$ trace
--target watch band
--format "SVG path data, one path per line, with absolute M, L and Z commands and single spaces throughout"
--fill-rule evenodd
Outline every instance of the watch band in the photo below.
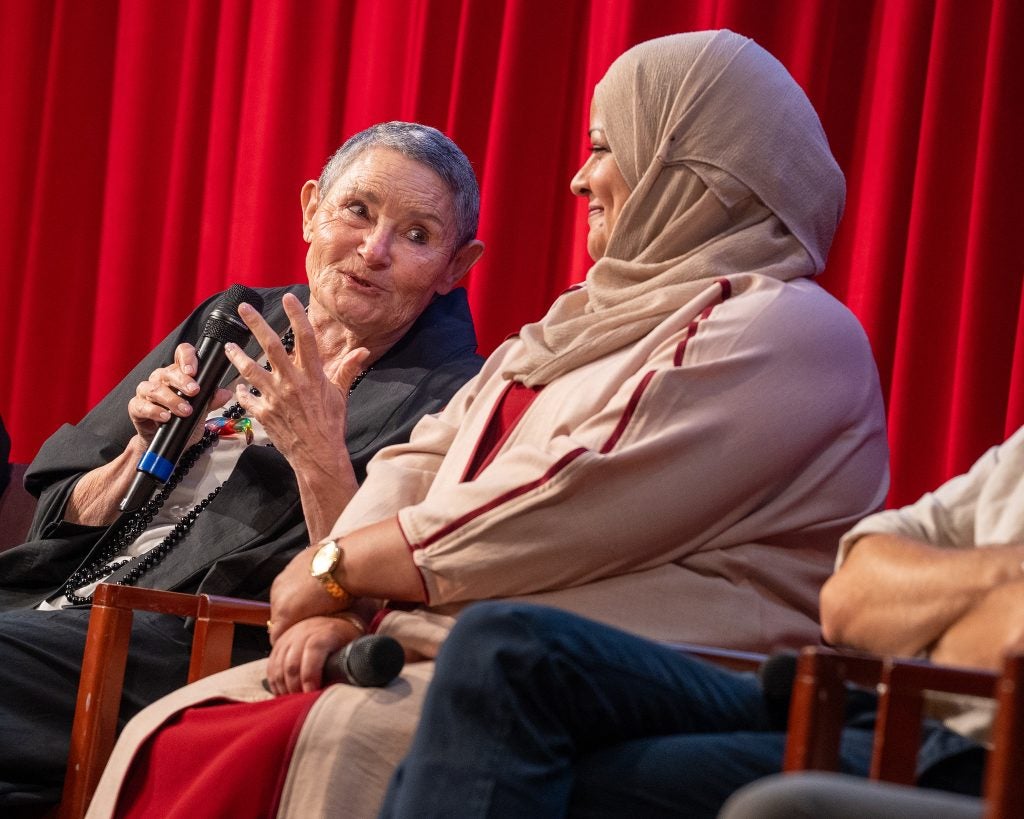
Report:
M 331 574 L 325 574 L 318 577 L 326 590 L 335 598 L 344 601 L 346 606 L 351 605 L 354 599 L 353 595 L 345 589 L 335 580 Z
M 321 582 L 324 588 L 331 596 L 340 601 L 345 608 L 350 607 L 356 598 L 336 580 L 333 573 L 341 563 L 343 558 L 343 550 L 336 540 L 328 540 L 320 546 L 313 558 L 311 566 L 311 576 Z M 334 549 L 334 555 L 330 556 L 324 552 L 328 549 Z M 323 565 L 322 561 L 324 557 L 330 561 L 328 565 Z

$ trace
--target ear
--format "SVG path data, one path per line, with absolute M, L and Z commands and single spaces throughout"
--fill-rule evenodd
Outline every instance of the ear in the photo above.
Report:
M 302 187 L 300 195 L 300 200 L 302 212 L 302 229 L 304 241 L 309 243 L 312 237 L 313 217 L 318 206 L 319 202 L 319 195 L 318 184 L 316 180 L 307 180 Z
M 436 292 L 440 295 L 444 295 L 451 291 L 476 263 L 484 252 L 484 244 L 479 240 L 474 239 L 462 246 L 453 257 L 437 285 Z

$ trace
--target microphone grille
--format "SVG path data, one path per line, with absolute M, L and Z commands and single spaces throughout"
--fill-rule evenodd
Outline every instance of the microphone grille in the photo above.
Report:
M 796 674 L 798 656 L 795 652 L 787 651 L 782 651 L 771 655 L 765 659 L 758 670 L 758 677 L 766 696 L 788 703 L 792 690 Z
M 785 731 L 787 726 L 790 702 L 797 669 L 798 655 L 790 650 L 771 654 L 761 665 L 758 671 L 758 678 L 761 685 L 766 712 L 773 730 Z
M 347 671 L 352 683 L 357 685 L 378 687 L 386 685 L 398 675 L 404 666 L 404 652 L 400 644 L 393 638 L 381 635 L 367 635 L 354 640 L 347 654 Z
M 256 291 L 246 286 L 235 283 L 224 294 L 219 302 L 219 306 L 233 314 L 237 313 L 238 306 L 243 302 L 247 302 L 257 310 L 257 312 L 262 312 L 264 304 L 262 296 Z
M 246 344 L 251 333 L 238 316 L 237 309 L 242 302 L 247 302 L 258 312 L 262 312 L 264 304 L 262 296 L 257 291 L 240 284 L 233 284 L 223 295 L 214 308 L 203 330 L 203 335 L 222 343 L 232 342 L 241 345 Z

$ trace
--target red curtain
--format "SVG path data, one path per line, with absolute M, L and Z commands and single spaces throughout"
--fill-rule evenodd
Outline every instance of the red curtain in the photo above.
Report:
M 75 421 L 200 299 L 234 282 L 270 286 L 304 278 L 298 193 L 345 136 L 378 120 L 415 119 L 439 127 L 461 144 L 479 173 L 483 194 L 481 233 L 488 252 L 467 282 L 484 352 L 545 309 L 556 294 L 586 273 L 584 210 L 568 192 L 568 181 L 583 157 L 590 89 L 614 57 L 634 42 L 676 31 L 726 27 L 753 37 L 788 66 L 816 106 L 850 187 L 846 214 L 822 283 L 859 315 L 873 344 L 887 399 L 893 470 L 892 503 L 906 502 L 966 465 L 1024 421 L 1023 254 L 1017 242 L 1022 213 L 1024 121 L 1024 4 L 1016 0 L 504 0 L 177 0 L 0 0 L 0 272 L 8 347 L 0 381 L 0 412 L 12 433 L 15 459 L 28 460 L 57 425 Z

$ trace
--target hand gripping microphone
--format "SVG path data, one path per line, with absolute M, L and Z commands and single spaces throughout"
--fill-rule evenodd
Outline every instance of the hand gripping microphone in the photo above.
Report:
M 340 650 L 327 657 L 323 673 L 323 686 L 339 682 L 364 687 L 383 687 L 392 681 L 402 670 L 405 660 L 403 647 L 394 639 L 383 635 L 365 635 L 354 640 Z
M 382 635 L 364 635 L 355 639 L 342 649 L 331 654 L 326 658 L 322 674 L 322 688 L 338 682 L 361 687 L 384 687 L 397 677 L 404 665 L 404 650 L 395 639 Z M 268 680 L 264 679 L 261 683 L 266 691 L 271 691 Z
M 120 504 L 120 511 L 127 513 L 134 512 L 149 500 L 157 484 L 168 480 L 197 425 L 204 421 L 205 409 L 231 364 L 223 351 L 226 343 L 233 342 L 242 347 L 252 335 L 236 312 L 241 302 L 247 302 L 258 311 L 262 311 L 264 301 L 258 292 L 236 283 L 220 299 L 210 314 L 197 347 L 198 369 L 194 379 L 199 384 L 199 390 L 195 396 L 182 396 L 194 409 L 188 417 L 173 416 L 159 427 L 148 448 L 138 463 L 136 477 L 128 493 Z

